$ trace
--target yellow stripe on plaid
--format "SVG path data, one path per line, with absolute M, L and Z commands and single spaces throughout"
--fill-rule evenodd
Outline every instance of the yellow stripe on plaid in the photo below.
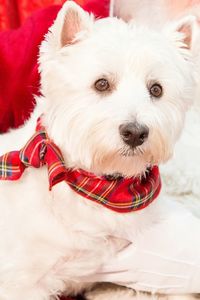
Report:
M 97 185 L 86 195 L 89 197 L 93 194 L 93 193 L 99 186 L 101 184 L 100 180 Z
M 27 148 L 35 138 L 37 136 L 39 135 L 37 134 L 44 134 L 45 136 L 45 132 L 43 131 L 35 133 L 32 137 L 25 145 L 20 152 L 20 157 L 22 162 L 27 166 L 31 166 L 31 160 L 30 158 L 29 162 L 27 162 L 23 159 L 21 159 L 25 157 L 25 152 Z
M 107 200 L 105 198 L 114 187 L 115 187 L 117 183 L 116 179 L 115 181 L 113 181 L 103 194 L 99 195 L 99 201 L 102 202 L 100 201 L 107 202 Z M 105 200 L 100 200 L 103 199 Z
M 150 200 L 153 196 L 156 190 L 158 189 L 160 182 L 157 183 L 157 184 L 151 192 L 144 197 L 138 197 L 137 201 L 135 203 L 135 201 L 116 203 L 111 202 L 104 198 L 105 196 L 103 197 L 90 192 L 89 194 L 88 191 L 81 187 L 77 187 L 76 184 L 74 184 L 70 182 L 67 183 L 72 186 L 77 190 L 77 189 L 86 195 L 87 198 L 88 196 L 88 195 L 95 200 L 102 202 L 108 204 L 106 205 L 114 208 L 121 207 L 127 208 L 131 207 L 134 208 L 139 206 Z M 111 184 L 109 187 L 109 192 L 111 188 Z M 107 194 L 107 192 L 108 188 L 106 191 L 106 196 Z M 152 179 L 151 186 L 153 181 Z M 104 191 L 104 193 L 103 196 L 105 193 Z M 133 198 L 134 200 L 134 195 Z
M 60 168 L 60 162 L 59 161 L 54 163 L 50 166 L 49 167 L 49 177 L 51 177 L 52 173 L 55 172 L 56 169 L 59 168 Z
M 60 160 L 63 164 L 64 165 L 65 165 L 63 156 L 62 155 L 59 150 L 55 147 L 52 147 L 52 144 L 48 137 L 47 136 L 46 144 L 47 144 L 52 148 L 53 148 L 54 151 Z
M 77 186 L 76 187 L 77 190 L 79 191 L 86 185 L 89 180 L 90 179 L 86 177 L 86 178 L 83 179 L 81 183 L 80 181 L 80 184 Z
M 7 178 L 7 162 L 8 154 L 10 153 L 6 153 L 3 157 L 2 162 L 2 176 L 5 178 Z

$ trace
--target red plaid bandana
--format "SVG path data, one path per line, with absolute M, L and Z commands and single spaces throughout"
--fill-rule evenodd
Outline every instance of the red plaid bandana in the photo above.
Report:
M 65 166 L 64 160 L 60 151 L 56 145 L 49 139 L 45 129 L 40 126 L 38 126 L 35 134 L 20 151 L 15 151 L 7 153 L 0 157 L 0 180 L 18 180 L 22 175 L 24 171 L 27 167 L 32 167 L 39 168 L 44 165 L 47 165 L 49 180 L 49 187 L 51 191 L 53 186 L 62 181 L 65 181 L 72 189 L 83 197 L 105 206 L 113 211 L 123 213 L 140 210 L 148 206 L 159 194 L 161 187 L 161 183 L 158 166 L 154 166 L 143 178 L 121 178 L 110 180 L 103 176 L 99 177 L 79 169 L 77 170 L 67 169 Z

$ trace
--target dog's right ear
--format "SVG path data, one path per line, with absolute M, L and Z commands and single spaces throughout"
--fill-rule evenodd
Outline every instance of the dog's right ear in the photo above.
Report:
M 197 22 L 197 18 L 195 16 L 191 15 L 184 17 L 178 21 L 172 23 L 165 29 L 167 29 L 166 32 L 170 37 L 170 39 L 175 41 L 179 48 L 190 50 L 192 50 L 193 43 L 194 37 L 196 33 Z
M 65 46 L 74 44 L 88 36 L 91 31 L 94 20 L 93 16 L 89 14 L 73 1 L 68 0 L 63 6 L 59 12 L 57 17 L 53 25 L 50 30 L 56 39 L 58 48 L 61 48 Z

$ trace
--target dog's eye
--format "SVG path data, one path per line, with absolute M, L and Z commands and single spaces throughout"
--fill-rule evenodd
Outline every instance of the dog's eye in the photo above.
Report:
M 107 79 L 103 78 L 98 80 L 94 83 L 96 84 L 94 85 L 96 90 L 100 92 L 104 92 L 110 89 L 110 85 Z
M 162 96 L 163 92 L 162 86 L 160 84 L 156 83 L 155 83 L 150 87 L 149 91 L 151 95 L 152 96 L 158 98 L 160 98 Z

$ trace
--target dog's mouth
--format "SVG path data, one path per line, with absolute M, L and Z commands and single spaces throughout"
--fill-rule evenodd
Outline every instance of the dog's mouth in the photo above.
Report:
M 129 147 L 125 146 L 125 147 L 119 149 L 118 154 L 119 152 L 120 156 L 127 157 L 136 156 L 140 156 L 144 154 L 145 150 L 141 147 L 137 146 L 139 147 L 132 148 L 134 147 Z
M 105 174 L 104 176 L 106 180 L 110 181 L 123 179 L 126 176 L 123 176 L 123 174 L 116 172 L 117 173 L 109 174 Z M 151 169 L 151 168 L 152 167 L 148 166 L 145 171 L 141 174 L 140 173 L 140 177 L 139 175 L 140 179 L 146 178 L 146 175 L 147 177 L 149 173 Z M 131 175 L 130 177 L 132 177 Z
M 101 148 L 98 148 L 98 150 L 93 157 L 92 164 L 90 168 L 94 173 L 102 176 L 106 176 L 109 179 L 116 179 L 122 177 L 130 177 L 135 176 L 144 172 L 147 166 L 151 165 L 150 162 L 151 161 L 150 157 L 149 148 L 146 146 L 139 146 L 134 148 L 127 145 L 120 145 L 116 150 L 108 152 L 103 152 Z
M 105 174 L 104 177 L 109 181 L 118 180 L 124 178 L 124 177 L 121 173 L 115 172 L 117 173 L 109 174 Z
M 157 162 L 154 157 L 147 145 L 143 146 L 139 146 L 134 148 L 132 147 L 125 146 L 121 148 L 118 150 L 118 154 L 123 160 L 126 159 L 130 162 L 133 158 L 134 164 L 141 161 L 141 160 L 146 162 L 144 163 L 148 166 L 157 164 Z

